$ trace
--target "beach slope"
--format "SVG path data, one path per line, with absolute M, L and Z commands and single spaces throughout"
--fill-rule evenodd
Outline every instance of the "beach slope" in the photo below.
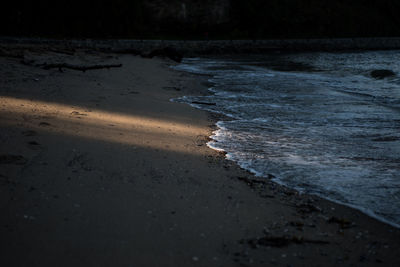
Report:
M 224 154 L 210 149 L 206 145 L 217 118 L 213 115 L 169 100 L 180 96 L 206 93 L 205 79 L 172 70 L 170 66 L 175 63 L 162 59 L 146 59 L 136 56 L 109 54 L 81 50 L 67 51 L 36 47 L 16 49 L 6 46 L 0 59 L 0 255 L 0 266 L 267 266 L 335 266 L 339 265 L 366 266 L 400 266 L 400 231 L 352 209 L 312 196 L 305 196 L 264 179 L 257 178 L 225 159 Z M 51 64 L 62 64 L 69 66 L 114 66 L 109 68 L 90 69 L 83 71 L 63 67 L 45 68 Z

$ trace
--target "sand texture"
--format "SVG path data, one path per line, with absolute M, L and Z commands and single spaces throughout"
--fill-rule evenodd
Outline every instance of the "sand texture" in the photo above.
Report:
M 183 95 L 207 93 L 203 77 L 196 77 L 170 69 L 173 62 L 157 58 L 149 59 L 127 55 L 118 55 L 79 50 L 60 50 L 36 47 L 22 49 L 8 46 L 1 49 L 0 66 L 0 266 L 352 266 L 400 266 L 400 231 L 352 209 L 310 196 L 305 196 L 272 183 L 267 179 L 258 179 L 226 159 L 223 154 L 210 149 L 205 145 L 217 118 L 213 115 L 169 100 Z M 81 66 L 110 64 L 123 66 L 83 71 L 65 68 L 43 69 L 44 64 L 68 63 Z

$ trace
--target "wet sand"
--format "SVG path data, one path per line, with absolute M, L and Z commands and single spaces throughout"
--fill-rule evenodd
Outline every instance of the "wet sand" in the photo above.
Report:
M 171 102 L 170 99 L 184 95 L 206 93 L 205 79 L 172 70 L 170 66 L 176 63 L 163 59 L 145 59 L 137 56 L 109 54 L 79 50 L 51 50 L 44 48 L 28 48 L 3 47 L 0 59 L 0 222 L 1 266 L 269 266 L 400 266 L 400 230 L 380 222 L 357 211 L 313 196 L 302 195 L 264 179 L 257 178 L 225 159 L 223 154 L 210 149 L 205 145 L 218 117 L 183 104 Z M 82 71 L 69 69 L 42 69 L 45 63 L 67 63 L 81 66 L 110 64 L 123 66 L 104 69 Z

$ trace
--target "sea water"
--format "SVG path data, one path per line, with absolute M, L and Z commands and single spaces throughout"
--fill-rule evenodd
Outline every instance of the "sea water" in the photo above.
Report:
M 211 94 L 204 96 L 186 96 L 174 101 L 189 103 L 198 108 L 226 115 L 229 119 L 217 122 L 218 129 L 213 136 L 209 146 L 215 149 L 227 151 L 227 157 L 258 176 L 271 177 L 275 181 L 304 193 L 313 194 L 359 209 L 368 214 L 396 226 L 400 226 L 400 51 L 379 51 L 375 52 L 274 54 L 261 56 L 206 58 L 186 58 L 176 69 L 198 74 L 209 75 L 212 86 L 209 90 Z M 371 78 L 371 71 L 378 69 L 389 69 L 399 75 L 382 79 Z

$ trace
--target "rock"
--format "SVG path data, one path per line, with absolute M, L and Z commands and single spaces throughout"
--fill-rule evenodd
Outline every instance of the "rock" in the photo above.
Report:
M 296 207 L 299 213 L 307 214 L 309 213 L 318 212 L 322 212 L 322 209 L 320 207 L 312 205 L 313 204 L 303 203 L 301 204 L 297 204 Z
M 289 225 L 292 226 L 300 228 L 304 226 L 304 223 L 300 221 L 293 221 L 289 222 Z
M 237 177 L 237 179 L 244 182 L 250 186 L 252 187 L 259 184 L 266 185 L 267 183 L 266 179 L 265 181 L 260 179 L 253 179 L 246 177 Z
M 334 216 L 333 216 L 326 221 L 331 224 L 331 223 L 335 223 L 339 224 L 339 226 L 343 229 L 345 229 L 350 228 L 355 226 L 355 224 L 349 220 L 344 218 L 338 218 Z
M 292 244 L 303 244 L 307 243 L 312 244 L 328 244 L 331 242 L 324 240 L 317 240 L 305 238 L 301 236 L 265 236 L 265 237 L 254 239 L 244 240 L 241 242 L 246 243 L 253 249 L 255 249 L 259 247 L 257 246 L 276 247 L 286 247 Z
M 194 101 L 190 102 L 193 104 L 207 105 L 210 106 L 215 106 L 216 104 L 217 103 L 208 102 Z
M 377 79 L 384 79 L 384 78 L 396 76 L 396 75 L 393 71 L 384 69 L 380 69 L 382 70 L 375 70 L 371 71 L 370 75 L 374 78 Z
M 163 87 L 163 89 L 168 90 L 177 91 L 181 91 L 181 89 L 177 87 Z

